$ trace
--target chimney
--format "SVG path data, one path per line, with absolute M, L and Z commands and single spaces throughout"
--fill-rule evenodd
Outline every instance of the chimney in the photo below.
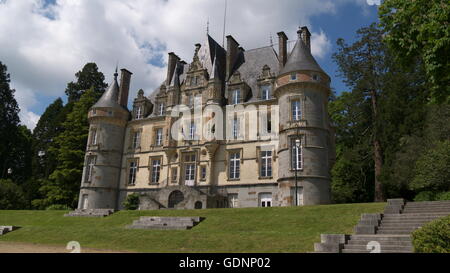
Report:
M 130 82 L 132 73 L 126 69 L 121 69 L 120 89 L 119 92 L 119 104 L 126 108 L 127 108 L 128 103 L 128 99 L 130 86 Z
M 310 52 L 311 50 L 310 40 L 311 34 L 306 26 L 303 26 L 297 33 L 299 34 L 299 38 L 301 38 L 306 46 L 309 50 Z
M 226 80 L 228 80 L 231 75 L 238 53 L 239 48 L 239 44 L 231 35 L 227 35 L 229 36 L 226 36 L 227 40 L 227 46 L 226 65 Z
M 169 86 L 173 76 L 176 66 L 177 62 L 181 59 L 179 57 L 172 52 L 169 53 L 168 63 L 168 67 L 166 81 L 166 85 Z
M 287 44 L 288 38 L 284 32 L 278 32 L 277 35 L 278 35 L 279 43 L 279 63 L 280 69 L 283 68 L 286 63 L 287 59 Z

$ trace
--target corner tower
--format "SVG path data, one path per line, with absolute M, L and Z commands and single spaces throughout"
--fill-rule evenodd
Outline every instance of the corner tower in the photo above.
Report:
M 117 209 L 117 199 L 118 193 L 125 128 L 130 114 L 127 108 L 128 94 L 131 75 L 129 71 L 122 69 L 121 84 L 120 89 L 117 79 L 118 74 L 116 69 L 113 81 L 97 103 L 89 110 L 88 117 L 90 125 L 89 133 L 79 199 L 78 209 Z
M 330 78 L 317 63 L 311 53 L 310 37 L 311 35 L 307 27 L 303 27 L 298 30 L 298 38 L 287 60 L 280 59 L 281 70 L 277 78 L 274 94 L 278 99 L 280 107 L 280 119 L 278 156 L 279 160 L 278 176 L 279 194 L 278 198 L 280 206 L 323 204 L 330 203 L 330 171 L 333 161 L 334 141 L 333 132 L 327 110 L 330 93 Z M 282 43 L 285 48 L 288 43 Z M 287 52 L 284 47 L 281 52 Z M 281 37 L 288 38 L 282 33 Z

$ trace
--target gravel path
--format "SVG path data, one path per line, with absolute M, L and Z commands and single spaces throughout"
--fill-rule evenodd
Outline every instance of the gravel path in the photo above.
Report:
M 0 240 L 0 253 L 69 253 L 72 251 L 67 249 L 63 246 L 55 246 L 43 245 L 27 243 L 23 243 L 1 242 Z M 93 249 L 85 248 L 81 247 L 81 253 L 122 253 L 121 251 L 105 250 Z

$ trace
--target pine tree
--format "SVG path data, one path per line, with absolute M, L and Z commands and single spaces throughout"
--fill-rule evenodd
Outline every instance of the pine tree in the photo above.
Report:
M 107 85 L 104 81 L 105 79 L 104 74 L 98 70 L 98 66 L 94 63 L 88 63 L 82 68 L 83 69 L 75 74 L 77 79 L 76 82 L 69 82 L 65 91 L 65 92 L 68 97 L 68 102 L 70 103 L 78 101 L 86 90 L 93 88 L 95 95 L 97 99 L 103 94 L 106 89 Z
M 8 174 L 8 169 L 12 168 L 11 161 L 14 155 L 11 147 L 12 147 L 18 133 L 18 128 L 20 120 L 18 115 L 19 109 L 17 102 L 14 97 L 15 90 L 11 89 L 9 84 L 10 82 L 10 76 L 7 72 L 7 67 L 0 62 L 0 179 L 6 178 Z

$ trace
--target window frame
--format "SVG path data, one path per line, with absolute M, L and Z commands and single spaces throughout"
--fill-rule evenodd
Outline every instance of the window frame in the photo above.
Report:
M 260 167 L 260 177 L 263 178 L 269 178 L 273 177 L 273 152 L 270 150 L 263 150 L 261 151 L 260 152 L 260 158 L 261 162 Z
M 232 180 L 239 180 L 240 178 L 240 173 L 241 155 L 240 151 L 231 151 L 229 154 L 229 166 L 228 171 L 229 179 Z
M 139 169 L 139 163 L 137 159 L 132 159 L 131 161 L 130 159 L 127 165 L 128 165 L 127 180 L 127 184 L 130 186 L 136 186 L 138 167 Z M 131 165 L 134 164 L 134 166 Z
M 291 121 L 295 121 L 296 122 L 301 120 L 302 118 L 302 111 L 301 100 L 299 99 L 295 99 L 291 100 Z M 299 107 L 295 107 L 296 104 Z
M 97 156 L 88 156 L 86 164 L 85 183 L 91 183 L 92 181 L 93 176 L 93 172 L 96 162 Z
M 160 157 L 155 157 L 150 159 L 151 161 L 151 166 L 150 183 L 153 184 L 158 184 L 160 180 L 161 176 L 162 164 L 162 158 Z
M 298 171 L 303 169 L 303 137 L 299 136 L 299 137 L 294 136 L 290 138 L 290 149 L 291 157 L 290 155 L 291 161 L 291 170 L 296 170 Z M 299 148 L 297 148 L 296 141 L 298 139 L 300 140 L 300 144 Z

